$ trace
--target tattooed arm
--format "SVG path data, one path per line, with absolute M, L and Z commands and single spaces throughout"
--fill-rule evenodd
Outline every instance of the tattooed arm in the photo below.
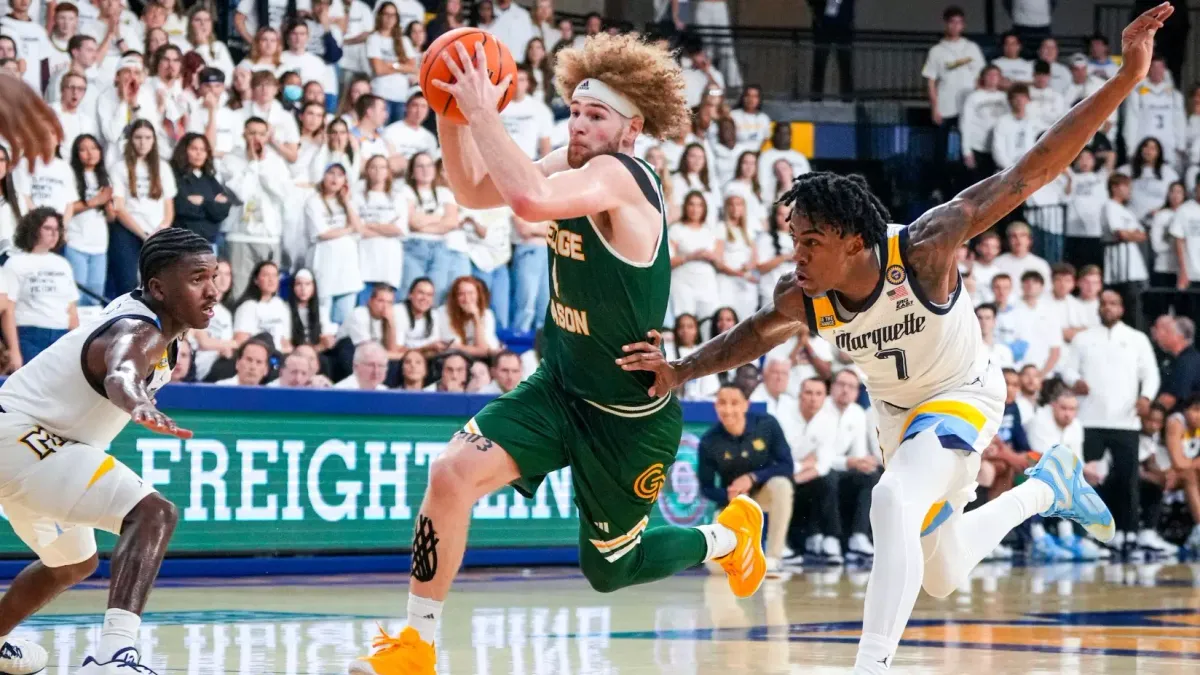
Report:
M 774 293 L 774 300 L 730 330 L 711 339 L 690 355 L 677 361 L 667 362 L 660 349 L 660 334 L 651 330 L 648 341 L 623 346 L 627 356 L 616 360 L 625 371 L 647 371 L 655 373 L 655 383 L 649 390 L 650 397 L 664 395 L 684 382 L 711 374 L 726 371 L 757 359 L 799 332 L 807 320 L 802 289 L 797 286 L 793 275 L 787 274 L 778 281 Z
M 1154 45 L 1154 35 L 1173 11 L 1172 5 L 1164 3 L 1141 15 L 1124 30 L 1122 38 L 1123 65 L 1116 75 L 1097 91 L 1074 107 L 1048 131 L 1043 135 L 1036 145 L 1010 168 L 967 189 L 949 202 L 927 212 L 910 227 L 910 256 L 920 282 L 934 302 L 944 302 L 957 283 L 955 254 L 958 248 L 966 241 L 988 229 L 1042 187 L 1056 178 L 1066 169 L 1148 72 Z

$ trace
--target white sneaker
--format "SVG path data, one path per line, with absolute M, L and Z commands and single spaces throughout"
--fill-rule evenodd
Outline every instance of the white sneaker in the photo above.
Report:
M 814 534 L 807 537 L 805 544 L 805 553 L 819 556 L 821 553 L 823 538 L 821 534 Z
M 140 664 L 140 655 L 135 647 L 127 647 L 118 651 L 108 660 L 102 663 L 92 656 L 86 657 L 80 669 L 75 671 L 74 675 L 158 675 L 152 669 L 147 666 Z
M 1179 547 L 1164 540 L 1158 532 L 1152 529 L 1144 529 L 1139 532 L 1137 540 L 1138 546 L 1156 553 L 1167 556 L 1176 555 Z
M 781 561 L 781 569 L 791 572 L 803 572 L 804 555 L 792 555 L 792 556 L 783 558 Z
M 1184 544 L 1184 548 L 1188 549 L 1195 556 L 1200 550 L 1200 524 L 1194 525 L 1194 527 L 1190 535 Z
M 0 675 L 30 675 L 40 672 L 46 668 L 48 661 L 48 655 L 45 649 L 34 643 L 24 639 L 10 637 L 0 648 Z
M 1011 560 L 1014 554 L 1011 548 L 1000 543 L 984 560 Z
M 827 562 L 834 565 L 838 565 L 842 564 L 844 560 L 840 543 L 838 539 L 831 536 L 825 536 L 821 546 L 821 552 L 824 556 Z
M 1081 560 L 1091 560 L 1110 559 L 1112 554 L 1111 551 L 1100 545 L 1090 537 L 1087 536 L 1078 538 L 1077 547 L 1081 555 Z
M 785 545 L 781 554 L 781 558 L 785 559 L 793 557 L 795 553 L 789 546 Z
M 866 557 L 872 557 L 876 554 L 872 543 L 869 538 L 865 533 L 856 533 L 851 535 L 848 544 L 848 548 L 849 552 Z

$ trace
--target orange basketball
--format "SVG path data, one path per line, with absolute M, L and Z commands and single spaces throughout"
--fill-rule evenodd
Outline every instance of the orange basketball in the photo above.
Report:
M 478 44 L 483 43 L 489 78 L 496 85 L 509 75 L 513 76 L 507 91 L 498 103 L 498 110 L 503 110 L 515 95 L 516 83 L 516 65 L 510 50 L 492 34 L 474 27 L 464 27 L 447 32 L 434 41 L 425 52 L 419 74 L 419 85 L 433 111 L 447 120 L 456 124 L 467 124 L 452 95 L 433 85 L 433 81 L 453 82 L 453 77 L 442 56 L 446 49 L 456 63 L 461 63 L 457 49 L 452 46 L 457 42 L 463 45 L 470 56 L 474 58 Z

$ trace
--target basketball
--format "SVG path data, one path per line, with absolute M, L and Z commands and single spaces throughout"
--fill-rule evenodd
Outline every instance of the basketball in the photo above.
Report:
M 433 111 L 450 122 L 462 125 L 467 122 L 451 94 L 433 85 L 434 81 L 453 82 L 453 77 L 442 57 L 444 50 L 450 50 L 451 57 L 461 65 L 455 43 L 462 44 L 473 59 L 478 44 L 483 43 L 489 78 L 496 85 L 509 75 L 513 76 L 507 91 L 498 103 L 498 110 L 503 110 L 515 95 L 516 83 L 516 65 L 510 50 L 493 35 L 481 29 L 470 27 L 463 27 L 445 33 L 432 43 L 425 53 L 419 73 L 420 87 Z

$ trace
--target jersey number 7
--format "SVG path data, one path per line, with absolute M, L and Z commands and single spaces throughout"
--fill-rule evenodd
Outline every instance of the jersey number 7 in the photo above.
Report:
M 908 380 L 908 372 L 905 352 L 901 349 L 892 348 L 878 351 L 874 354 L 877 359 L 883 359 L 894 358 L 897 376 L 899 380 Z

